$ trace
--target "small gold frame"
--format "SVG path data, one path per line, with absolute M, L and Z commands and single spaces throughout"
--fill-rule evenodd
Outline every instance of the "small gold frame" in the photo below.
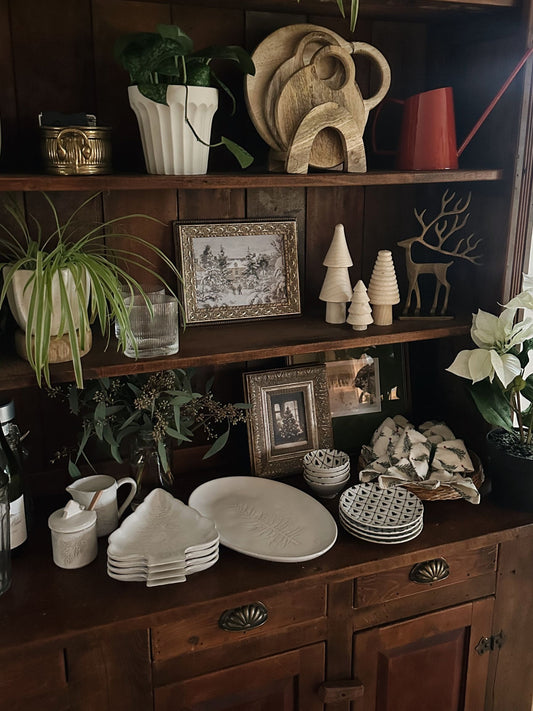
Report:
M 333 447 L 333 437 L 325 365 L 319 365 L 248 373 L 244 374 L 245 387 L 251 410 L 248 419 L 248 433 L 252 471 L 257 476 L 276 478 L 302 471 L 302 458 L 310 450 Z

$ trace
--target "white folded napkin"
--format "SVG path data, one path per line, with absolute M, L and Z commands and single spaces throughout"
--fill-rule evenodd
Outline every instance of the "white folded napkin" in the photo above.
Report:
M 362 446 L 362 457 L 367 463 L 359 474 L 360 482 L 377 481 L 380 487 L 385 489 L 411 483 L 430 489 L 435 489 L 444 484 L 450 486 L 469 502 L 477 504 L 480 500 L 480 494 L 470 475 L 474 473 L 474 467 L 463 441 L 457 438 L 444 422 L 426 421 L 418 430 L 401 415 L 383 421 L 372 436 L 370 445 Z

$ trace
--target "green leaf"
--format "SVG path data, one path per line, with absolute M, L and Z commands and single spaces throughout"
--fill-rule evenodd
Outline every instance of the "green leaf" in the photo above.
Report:
M 525 381 L 525 385 L 521 392 L 521 396 L 528 400 L 529 402 L 533 402 L 533 374 L 528 376 Z
M 239 163 L 242 168 L 246 168 L 250 166 L 253 162 L 253 156 L 244 149 L 229 139 L 221 136 L 221 141 L 226 147 L 235 157 Z
M 68 471 L 71 477 L 74 478 L 78 478 L 82 476 L 81 472 L 77 465 L 71 460 L 69 460 L 68 465 Z
M 235 45 L 222 46 L 214 45 L 194 53 L 193 57 L 202 57 L 212 59 L 226 59 L 237 63 L 241 72 L 254 76 L 256 71 L 254 63 L 249 53 L 242 47 Z
M 191 439 L 175 429 L 170 427 L 171 426 L 167 426 L 166 428 L 165 426 L 165 432 L 174 439 L 178 441 L 191 441 Z
M 484 381 L 474 384 L 469 388 L 474 401 L 480 413 L 488 423 L 511 431 L 513 427 L 510 408 L 508 400 L 502 390 L 498 389 L 486 379 Z
M 212 73 L 210 67 L 205 61 L 199 60 L 194 60 L 190 59 L 187 63 L 186 82 L 188 86 L 199 86 L 208 87 L 212 86 Z
M 226 431 L 216 439 L 214 443 L 203 457 L 204 460 L 212 456 L 221 450 L 226 444 L 228 440 L 230 432 L 230 426 L 228 423 L 228 427 Z
M 359 0 L 351 0 L 350 9 L 350 31 L 353 32 L 355 28 L 357 22 L 359 9 Z M 337 0 L 338 4 L 342 5 L 342 0 Z M 342 15 L 344 18 L 344 8 L 342 8 Z
M 192 39 L 176 25 L 158 24 L 157 27 L 157 31 L 161 37 L 172 40 L 183 48 L 183 53 L 188 53 L 192 51 L 193 45 Z
M 533 339 L 528 339 L 523 342 L 521 351 L 517 355 L 517 356 L 523 369 L 528 365 L 529 361 L 529 354 L 533 346 Z
M 167 93 L 167 84 L 157 84 L 141 83 L 143 84 L 138 84 L 138 88 L 141 94 L 157 103 L 167 105 L 167 101 L 166 97 Z

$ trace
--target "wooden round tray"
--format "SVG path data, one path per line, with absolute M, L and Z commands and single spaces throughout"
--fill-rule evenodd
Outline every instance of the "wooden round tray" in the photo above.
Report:
M 458 499 L 462 498 L 461 494 L 455 490 L 451 485 L 443 484 L 435 489 L 428 489 L 417 484 L 406 483 L 403 486 L 417 496 L 422 500 L 426 500 L 433 501 Z M 477 454 L 470 450 L 468 450 L 474 468 L 474 472 L 471 477 L 476 488 L 479 489 L 484 480 L 484 474 L 481 462 Z M 367 465 L 360 454 L 358 461 L 358 470 L 363 469 Z

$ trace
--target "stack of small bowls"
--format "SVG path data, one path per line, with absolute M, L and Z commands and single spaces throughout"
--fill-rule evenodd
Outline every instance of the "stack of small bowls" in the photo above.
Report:
M 331 449 L 318 449 L 308 452 L 303 459 L 303 475 L 306 482 L 315 493 L 322 498 L 332 498 L 344 488 L 350 479 L 350 459 L 348 454 L 339 450 Z

